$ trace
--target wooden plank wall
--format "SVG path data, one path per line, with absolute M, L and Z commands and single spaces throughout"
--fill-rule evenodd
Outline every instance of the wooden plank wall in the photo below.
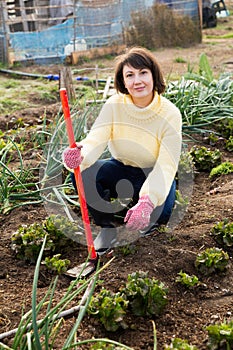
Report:
M 5 14 L 4 18 L 6 26 L 8 27 L 10 32 L 25 31 L 31 31 L 40 30 L 44 28 L 48 27 L 49 11 L 49 0 L 3 0 L 4 5 L 4 10 Z
M 5 12 L 4 19 L 6 26 L 9 30 L 9 32 L 26 31 L 39 31 L 49 27 L 52 23 L 50 16 L 50 0 L 0 0 L 3 2 L 4 14 Z M 95 8 L 113 4 L 120 1 L 118 0 L 108 0 L 108 2 L 105 0 L 80 0 L 80 4 L 85 7 Z M 78 0 L 75 1 L 78 2 Z
M 35 10 L 37 13 L 37 21 L 38 19 L 37 26 L 37 30 L 43 30 L 43 29 L 48 27 L 48 21 L 45 19 L 50 19 L 49 2 L 49 0 L 34 0 Z

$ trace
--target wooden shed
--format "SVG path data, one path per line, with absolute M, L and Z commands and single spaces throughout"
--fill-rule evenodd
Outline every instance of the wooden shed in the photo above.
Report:
M 7 31 L 11 32 L 26 31 L 34 31 L 41 30 L 48 26 L 48 20 L 50 16 L 49 9 L 49 0 L 3 0 L 2 2 L 3 18 Z

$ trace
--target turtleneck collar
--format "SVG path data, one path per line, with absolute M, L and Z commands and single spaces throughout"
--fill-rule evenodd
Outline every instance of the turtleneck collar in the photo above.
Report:
M 139 119 L 143 121 L 148 120 L 154 119 L 161 109 L 161 96 L 156 92 L 154 93 L 154 97 L 153 99 L 149 105 L 145 107 L 139 107 L 134 104 L 130 95 L 122 95 L 123 97 L 123 104 L 126 112 L 128 116 L 135 119 Z

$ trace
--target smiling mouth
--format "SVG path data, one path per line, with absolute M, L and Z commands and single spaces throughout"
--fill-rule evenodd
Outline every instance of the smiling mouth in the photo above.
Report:
M 144 87 L 139 87 L 134 89 L 137 91 L 139 91 L 139 92 L 144 90 Z

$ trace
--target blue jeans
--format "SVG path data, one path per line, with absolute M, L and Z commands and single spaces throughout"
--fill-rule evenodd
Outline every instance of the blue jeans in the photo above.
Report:
M 121 212 L 123 208 L 119 203 L 119 201 L 112 201 L 112 199 L 131 199 L 131 206 L 137 203 L 139 197 L 139 193 L 142 186 L 152 168 L 146 168 L 142 169 L 130 166 L 127 166 L 115 159 L 111 158 L 106 160 L 99 160 L 93 165 L 82 172 L 82 176 L 87 204 L 90 212 L 96 224 L 102 226 L 110 226 L 114 220 L 114 214 Z M 163 205 L 155 208 L 151 215 L 151 223 L 165 224 L 168 222 L 171 215 L 175 200 L 176 183 L 174 179 L 169 193 Z M 72 181 L 75 186 L 74 176 L 72 173 Z

